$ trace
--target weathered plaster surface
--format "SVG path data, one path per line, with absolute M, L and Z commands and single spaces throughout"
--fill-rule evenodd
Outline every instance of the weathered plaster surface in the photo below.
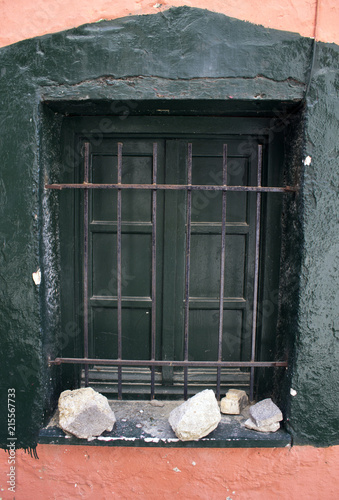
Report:
M 240 2 L 236 0 L 215 0 L 211 3 L 204 0 L 172 0 L 168 2 L 160 2 L 145 0 L 134 0 L 127 3 L 120 0 L 113 2 L 106 0 L 97 0 L 94 4 L 93 0 L 38 0 L 31 2 L 24 0 L 3 0 L 1 4 L 0 35 L 0 46 L 8 45 L 23 39 L 71 28 L 85 23 L 96 22 L 102 19 L 114 19 L 132 15 L 151 14 L 184 5 L 211 10 L 242 20 L 272 28 L 300 33 L 301 35 L 311 37 L 315 35 L 316 0 L 286 0 L 282 2 L 275 0 L 264 0 L 260 1 L 246 0 Z M 316 33 L 317 39 L 326 42 L 339 42 L 338 30 L 339 14 L 336 0 L 318 0 L 318 19 Z
M 325 436 L 328 444 L 338 442 L 339 424 L 339 399 L 331 396 L 339 392 L 339 316 L 338 312 L 339 296 L 339 229 L 338 204 L 339 184 L 338 141 L 339 113 L 338 100 L 339 82 L 338 78 L 339 62 L 339 51 L 337 46 L 322 45 L 318 47 L 314 76 L 308 102 L 306 150 L 312 162 L 304 168 L 304 208 L 303 223 L 304 245 L 303 264 L 301 272 L 301 285 L 299 319 L 299 332 L 296 345 L 296 368 L 292 387 L 297 391 L 297 395 L 291 398 L 291 410 L 294 422 L 299 420 L 298 429 L 299 437 L 307 439 L 309 430 L 316 433 L 316 441 L 320 444 Z M 306 396 L 300 398 L 300 390 Z
M 40 445 L 37 450 L 40 460 L 35 460 L 20 450 L 17 454 L 18 479 L 15 500 L 26 500 L 34 488 L 34 500 L 59 499 L 108 499 L 127 500 L 138 498 L 150 500 L 180 498 L 191 500 L 217 500 L 221 499 L 244 500 L 290 500 L 333 499 L 337 498 L 338 484 L 337 473 L 339 465 L 339 447 L 320 449 L 309 447 L 296 447 L 285 449 L 230 449 L 226 450 L 182 449 L 105 448 L 101 447 Z M 4 500 L 14 500 L 14 496 L 6 492 L 5 478 L 7 473 L 6 454 L 0 450 L 1 496 Z

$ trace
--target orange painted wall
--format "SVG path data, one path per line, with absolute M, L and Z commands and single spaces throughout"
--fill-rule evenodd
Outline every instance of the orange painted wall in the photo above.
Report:
M 316 38 L 322 41 L 339 43 L 339 13 L 338 0 L 214 0 L 210 2 L 206 0 L 131 0 L 127 2 L 123 0 L 16 0 L 0 0 L 0 47 L 27 38 L 63 30 L 102 19 L 112 19 L 132 15 L 155 13 L 176 6 L 186 5 L 210 10 L 243 20 L 277 29 L 297 32 L 304 36 L 313 37 L 315 33 L 315 25 L 316 11 L 318 5 L 318 19 L 316 33 Z
M 219 449 L 113 448 L 98 447 L 41 445 L 38 449 L 39 461 L 21 451 L 17 451 L 17 484 L 15 500 L 84 499 L 106 500 L 110 499 L 129 500 L 140 498 L 151 500 L 170 500 L 174 498 L 192 500 L 309 500 L 334 500 L 338 498 L 339 446 L 328 448 L 295 447 L 286 449 Z M 14 495 L 8 493 L 5 480 L 8 469 L 6 453 L 0 452 L 0 499 L 5 500 L 14 500 Z

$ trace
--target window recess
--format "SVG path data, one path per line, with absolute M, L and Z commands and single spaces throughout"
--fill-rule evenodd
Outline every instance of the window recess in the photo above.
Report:
M 218 398 L 229 387 L 241 387 L 249 390 L 250 399 L 254 400 L 256 371 L 268 367 L 287 367 L 287 359 L 260 359 L 258 347 L 271 332 L 264 331 L 266 321 L 258 321 L 268 275 L 265 260 L 270 259 L 269 272 L 279 276 L 279 246 L 268 241 L 271 226 L 280 226 L 281 195 L 291 195 L 297 188 L 282 185 L 281 165 L 270 165 L 277 156 L 270 153 L 270 146 L 255 136 L 216 132 L 192 133 L 174 128 L 171 132 L 121 133 L 103 135 L 100 141 L 77 135 L 74 143 L 83 155 L 75 165 L 73 182 L 46 183 L 45 189 L 70 192 L 70 204 L 75 207 L 72 228 L 74 241 L 75 290 L 61 290 L 67 304 L 67 294 L 75 295 L 74 316 L 80 327 L 81 344 L 75 356 L 58 356 L 48 362 L 52 365 L 71 364 L 82 367 L 82 383 L 119 398 L 144 395 L 151 398 L 174 397 L 188 397 L 206 387 L 214 389 Z M 278 179 L 278 185 L 270 185 L 270 179 Z

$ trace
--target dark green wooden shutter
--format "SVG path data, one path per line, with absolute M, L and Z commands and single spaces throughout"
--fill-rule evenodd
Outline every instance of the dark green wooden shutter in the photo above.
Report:
M 232 120 L 223 120 L 228 133 L 222 134 L 213 119 L 197 120 L 198 132 L 194 132 L 194 119 L 160 120 L 130 118 L 122 127 L 123 131 L 101 136 L 100 141 L 85 137 L 91 143 L 90 181 L 94 183 L 117 183 L 117 142 L 123 142 L 122 183 L 152 184 L 153 142 L 158 144 L 158 183 L 187 184 L 187 144 L 192 143 L 193 159 L 192 184 L 221 185 L 222 180 L 223 143 L 228 146 L 228 185 L 244 186 L 256 184 L 258 138 L 244 133 L 253 125 L 251 120 L 236 120 L 237 127 L 242 133 L 232 133 Z M 218 347 L 222 192 L 194 191 L 192 195 L 191 258 L 189 312 L 189 360 L 210 361 L 217 359 Z M 151 206 L 151 190 L 122 190 L 122 359 L 146 360 L 151 358 L 151 237 L 152 233 Z M 255 243 L 255 193 L 241 192 L 227 192 L 225 277 L 222 361 L 250 360 Z M 156 359 L 171 360 L 184 360 L 184 290 L 187 192 L 183 191 L 158 191 L 157 204 L 157 234 Z M 118 354 L 117 339 L 117 190 L 90 190 L 89 231 L 89 358 L 116 358 Z M 182 382 L 182 370 L 165 367 L 157 372 L 157 384 L 161 385 L 160 393 L 175 393 Z M 93 367 L 91 371 L 92 382 L 96 379 L 102 382 L 97 388 L 103 392 L 115 392 L 116 368 Z M 125 382 L 130 383 L 129 391 L 142 392 L 142 383 L 149 381 L 149 369 L 128 367 L 125 371 Z M 190 376 L 197 386 L 215 383 L 216 369 L 198 370 L 190 369 Z M 81 262 L 81 234 L 83 230 L 80 213 L 81 209 L 81 193 L 75 201 L 75 239 L 79 239 L 77 260 Z M 226 384 L 243 384 L 248 382 L 247 372 L 236 369 L 222 371 Z M 79 284 L 77 311 L 82 307 L 81 277 L 74 281 Z M 277 209 L 275 216 L 267 219 L 270 225 L 279 224 L 279 213 Z M 277 249 L 272 272 L 278 273 L 279 247 Z M 82 164 L 79 160 L 78 181 L 83 182 Z M 78 140 L 80 145 L 84 139 L 80 136 Z M 77 272 L 81 274 L 81 264 Z

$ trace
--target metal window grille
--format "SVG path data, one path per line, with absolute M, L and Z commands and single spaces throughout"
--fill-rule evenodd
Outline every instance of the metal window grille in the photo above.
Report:
M 283 193 L 296 191 L 297 187 L 270 187 L 262 186 L 262 168 L 263 146 L 258 144 L 257 186 L 227 186 L 227 144 L 223 144 L 223 185 L 192 185 L 192 144 L 188 143 L 187 156 L 187 184 L 157 184 L 157 143 L 153 143 L 153 175 L 152 184 L 122 184 L 123 155 L 123 143 L 118 143 L 117 184 L 97 184 L 89 182 L 89 169 L 90 145 L 88 141 L 84 145 L 84 182 L 80 184 L 47 184 L 44 188 L 57 190 L 68 189 L 84 189 L 84 239 L 83 243 L 84 257 L 83 282 L 84 293 L 83 358 L 58 357 L 50 361 L 50 365 L 59 365 L 63 363 L 79 364 L 84 366 L 85 376 L 85 386 L 89 385 L 89 365 L 97 365 L 116 366 L 118 370 L 118 398 L 122 399 L 122 367 L 149 367 L 151 371 L 151 379 L 150 398 L 155 398 L 155 367 L 182 367 L 184 371 L 184 398 L 187 399 L 188 381 L 188 368 L 216 368 L 217 373 L 216 388 L 217 399 L 220 399 L 220 376 L 222 368 L 250 368 L 250 401 L 254 396 L 254 370 L 261 367 L 287 367 L 287 361 L 256 361 L 256 342 L 259 278 L 261 199 L 261 193 Z M 219 316 L 218 329 L 218 354 L 216 361 L 190 361 L 188 357 L 189 335 L 189 300 L 190 278 L 191 234 L 192 191 L 222 191 L 222 215 L 220 269 Z M 149 360 L 122 359 L 122 285 L 121 272 L 122 190 L 152 190 L 152 239 L 151 266 L 152 270 L 151 285 L 151 355 Z M 249 361 L 222 361 L 222 354 L 224 302 L 226 223 L 226 199 L 228 191 L 249 192 L 256 192 L 255 243 L 255 258 L 253 304 L 253 316 L 251 331 L 251 355 Z M 185 290 L 184 319 L 184 357 L 183 361 L 171 360 L 156 360 L 156 269 L 157 251 L 156 244 L 157 222 L 157 194 L 158 190 L 183 190 L 187 192 L 186 218 Z M 88 262 L 89 258 L 88 241 L 89 189 L 117 189 L 117 317 L 118 355 L 117 359 L 105 359 L 89 358 L 88 319 Z

